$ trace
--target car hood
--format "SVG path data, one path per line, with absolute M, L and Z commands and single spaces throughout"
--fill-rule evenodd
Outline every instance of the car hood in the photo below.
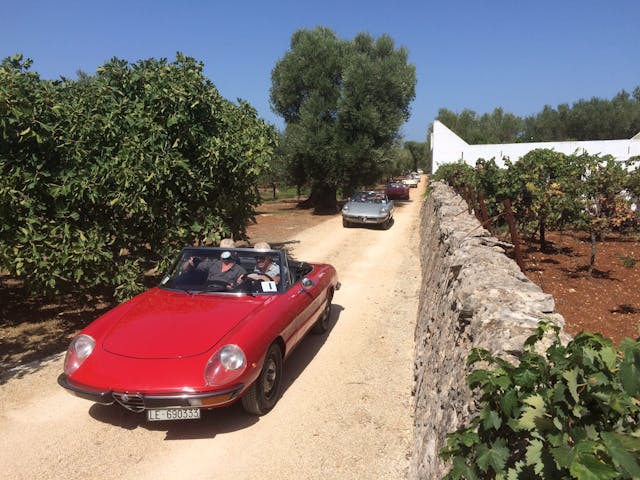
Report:
M 348 210 L 345 212 L 350 215 L 361 215 L 368 214 L 366 215 L 376 214 L 380 214 L 382 207 L 388 207 L 388 204 L 364 203 L 357 203 L 348 203 Z
M 186 293 L 157 289 L 149 291 L 131 300 L 132 304 L 120 318 L 115 321 L 112 327 L 103 339 L 102 346 L 105 350 L 113 354 L 135 358 L 150 359 L 187 357 L 202 354 L 214 346 L 228 333 L 261 305 L 266 297 L 235 297 L 223 295 L 199 294 L 190 295 Z

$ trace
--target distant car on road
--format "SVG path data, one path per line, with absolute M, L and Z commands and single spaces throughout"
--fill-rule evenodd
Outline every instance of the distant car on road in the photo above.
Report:
M 417 187 L 419 183 L 419 177 L 420 176 L 416 177 L 410 174 L 404 178 L 402 179 L 402 183 L 410 187 L 411 188 L 417 188 Z
M 359 191 L 354 194 L 344 206 L 342 210 L 343 226 L 347 228 L 356 225 L 376 225 L 388 230 L 393 221 L 393 216 L 394 204 L 383 191 Z
M 408 200 L 410 197 L 410 187 L 402 183 L 402 181 L 389 181 L 385 189 L 385 192 L 389 199 L 401 199 Z

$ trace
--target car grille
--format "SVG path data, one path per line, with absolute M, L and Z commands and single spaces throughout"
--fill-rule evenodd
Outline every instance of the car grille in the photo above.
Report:
M 144 399 L 141 394 L 129 393 L 120 393 L 114 392 L 113 396 L 117 402 L 127 409 L 134 412 L 139 413 L 145 410 Z

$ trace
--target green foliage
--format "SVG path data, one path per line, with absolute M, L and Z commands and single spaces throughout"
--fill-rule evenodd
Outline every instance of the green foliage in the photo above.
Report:
M 634 196 L 636 200 L 640 198 L 640 156 L 636 156 L 629 159 L 627 165 L 629 170 L 629 174 L 625 182 L 625 188 Z
M 467 185 L 475 185 L 475 176 L 474 169 L 463 161 L 459 160 L 458 162 L 444 164 L 440 165 L 436 171 L 431 177 L 431 181 L 443 181 L 451 186 L 460 192 Z
M 633 268 L 637 264 L 638 260 L 630 256 L 623 255 L 617 254 L 616 256 L 621 260 L 622 260 L 623 265 L 627 268 Z
M 359 34 L 351 42 L 339 39 L 334 32 L 327 28 L 318 27 L 312 30 L 299 30 L 292 35 L 290 50 L 277 63 L 272 72 L 271 102 L 274 110 L 285 118 L 286 126 L 283 152 L 288 160 L 290 170 L 297 183 L 309 182 L 314 192 L 323 192 L 327 195 L 324 199 L 327 208 L 335 207 L 337 190 L 347 192 L 356 186 L 372 184 L 379 180 L 385 171 L 385 164 L 389 150 L 397 139 L 399 128 L 409 116 L 409 104 L 415 95 L 415 68 L 408 64 L 408 53 L 404 48 L 396 49 L 393 40 L 385 35 L 375 39 L 367 34 Z
M 468 378 L 470 388 L 477 392 L 479 411 L 470 424 L 447 436 L 447 446 L 441 450 L 441 457 L 452 462 L 452 467 L 446 479 L 528 478 L 585 480 L 639 478 L 640 471 L 640 342 L 625 338 L 617 352 L 610 340 L 596 334 L 582 332 L 566 345 L 561 344 L 558 326 L 542 322 L 535 333 L 525 343 L 516 365 L 512 364 L 481 349 L 474 349 L 468 359 L 468 366 L 482 364 L 488 367 L 474 369 Z M 552 343 L 542 354 L 541 341 L 551 335 Z
M 427 144 L 423 142 L 408 141 L 404 143 L 404 149 L 408 151 L 411 155 L 412 163 L 407 170 L 416 171 L 420 168 L 427 172 L 428 153 Z
M 523 118 L 504 112 L 500 106 L 491 112 L 478 116 L 473 110 L 465 109 L 458 114 L 445 108 L 439 110 L 437 118 L 470 144 L 512 143 L 581 140 L 601 140 L 630 138 L 640 131 L 640 87 L 636 87 L 633 97 L 623 90 L 610 100 L 597 98 L 586 100 L 582 99 L 571 105 L 561 104 L 556 108 L 546 105 L 539 114 Z
M 382 178 L 386 179 L 390 177 L 400 176 L 413 170 L 414 161 L 410 150 L 397 139 L 390 148 L 387 149 L 380 167 Z M 374 182 L 368 185 L 376 184 Z M 361 186 L 367 186 L 365 183 Z
M 637 213 L 633 208 L 640 168 L 629 172 L 622 163 L 609 156 L 582 154 L 567 155 L 547 149 L 537 149 L 528 153 L 514 163 L 505 159 L 506 169 L 499 168 L 493 159 L 488 161 L 480 159 L 474 169 L 460 161 L 456 163 L 441 165 L 433 178 L 443 179 L 465 197 L 467 184 L 483 194 L 489 215 L 495 222 L 501 217 L 502 201 L 507 197 L 511 202 L 519 228 L 527 236 L 539 234 L 542 250 L 545 246 L 545 234 L 548 229 L 574 228 L 590 233 L 594 242 L 592 247 L 591 268 L 595 259 L 595 238 L 613 230 L 620 232 L 637 229 L 639 224 Z
M 509 181 L 506 170 L 498 167 L 494 159 L 487 160 L 479 159 L 476 163 L 474 175 L 474 181 L 475 187 L 478 192 L 482 192 L 489 217 L 494 219 L 493 223 L 502 223 L 502 219 L 500 215 L 503 209 L 502 204 L 503 200 L 507 198 L 506 191 Z
M 470 144 L 515 143 L 521 138 L 524 122 L 521 118 L 509 113 L 505 113 L 501 107 L 497 107 L 491 114 L 485 113 L 479 117 L 473 110 L 465 109 L 459 114 L 444 108 L 439 110 L 437 118 L 449 128 Z
M 276 141 L 274 129 L 257 118 L 256 111 L 244 101 L 235 105 L 221 97 L 214 85 L 202 75 L 202 64 L 179 53 L 173 63 L 153 59 L 131 64 L 114 58 L 98 69 L 95 77 L 84 75 L 77 81 L 47 82 L 28 70 L 31 62 L 21 62 L 20 56 L 5 60 L 0 68 L 0 259 L 2 268 L 25 279 L 35 292 L 52 292 L 71 287 L 112 286 L 121 299 L 141 289 L 143 270 L 153 267 L 162 268 L 176 249 L 187 244 L 215 242 L 226 236 L 243 237 L 247 223 L 260 200 L 257 185 L 268 169 Z
M 575 181 L 584 177 L 584 164 L 576 156 L 569 156 L 547 149 L 536 149 L 526 154 L 514 163 L 506 160 L 507 170 L 506 174 L 507 184 L 504 193 L 512 202 L 516 216 L 523 227 L 532 226 L 531 231 L 539 231 L 542 249 L 545 245 L 545 233 L 548 228 L 561 228 L 576 218 L 583 207 L 580 197 L 580 182 Z
M 583 211 L 581 226 L 588 231 L 593 231 L 600 234 L 613 229 L 619 230 L 635 225 L 635 215 L 627 201 L 620 195 L 628 184 L 629 174 L 622 164 L 610 156 L 601 157 L 583 154 L 579 157 L 586 169 L 584 180 L 581 184 L 581 191 L 586 207 Z

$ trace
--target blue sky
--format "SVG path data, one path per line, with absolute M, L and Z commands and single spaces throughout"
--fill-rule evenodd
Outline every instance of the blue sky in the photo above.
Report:
M 132 62 L 150 58 L 174 59 L 177 50 L 204 63 L 206 74 L 227 100 L 246 99 L 265 120 L 281 129 L 284 122 L 269 109 L 270 71 L 288 49 L 292 33 L 300 28 L 329 27 L 341 38 L 350 40 L 361 31 L 376 37 L 386 33 L 409 51 L 409 61 L 416 66 L 418 82 L 410 120 L 401 128 L 405 140 L 425 141 L 428 127 L 442 107 L 458 112 L 467 107 L 481 114 L 498 107 L 522 117 L 538 113 L 546 104 L 553 106 L 593 97 L 610 98 L 621 90 L 631 91 L 640 84 L 640 0 L 544 0 L 532 1 L 506 0 L 378 1 L 321 0 L 221 1 L 164 1 L 70 1 L 0 0 L 0 58 L 20 53 L 34 60 L 33 69 L 44 78 L 73 77 L 79 69 L 91 74 L 113 56 Z

